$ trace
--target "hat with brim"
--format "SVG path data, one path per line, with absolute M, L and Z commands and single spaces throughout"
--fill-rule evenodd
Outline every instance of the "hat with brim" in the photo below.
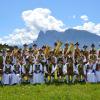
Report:
M 85 49 L 89 46 L 84 45 L 83 48 Z
M 25 44 L 22 46 L 26 47 L 29 45 Z
M 69 44 L 67 42 L 63 45 L 68 46 Z
M 33 47 L 37 47 L 37 44 L 33 44 Z
M 57 46 L 57 42 L 56 43 L 55 41 L 54 46 Z
M 45 49 L 47 47 L 44 45 L 43 44 L 42 49 Z
M 91 47 L 95 47 L 94 43 L 93 45 L 92 43 Z
M 79 46 L 79 45 L 78 41 L 75 45 Z

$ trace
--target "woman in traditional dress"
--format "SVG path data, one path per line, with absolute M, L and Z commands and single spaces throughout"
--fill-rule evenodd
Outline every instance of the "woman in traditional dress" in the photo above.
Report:
M 87 81 L 88 82 L 93 83 L 97 82 L 96 77 L 95 70 L 94 72 L 95 68 L 94 70 L 95 66 L 95 64 L 93 64 L 93 60 L 91 59 L 89 59 L 89 62 L 85 65 L 86 69 Z
M 99 57 L 96 65 L 96 73 L 95 71 L 96 74 L 97 82 L 100 82 L 100 59 Z
M 12 86 L 14 84 L 20 84 L 21 82 L 21 66 L 18 60 L 17 61 L 15 65 L 14 64 L 12 69 L 13 71 L 11 75 L 11 82 Z

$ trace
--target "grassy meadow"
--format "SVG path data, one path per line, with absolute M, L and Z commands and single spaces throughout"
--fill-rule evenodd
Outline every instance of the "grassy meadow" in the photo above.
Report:
M 29 85 L 31 84 L 23 85 L 7 86 L 0 86 L 0 100 L 100 100 L 100 84 L 80 84 L 70 85 L 63 83 L 65 84 L 55 84 L 45 85 L 47 84 L 39 85 Z

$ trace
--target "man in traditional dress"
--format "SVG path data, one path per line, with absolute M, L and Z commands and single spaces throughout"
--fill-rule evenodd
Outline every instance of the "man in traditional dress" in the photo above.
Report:
M 85 65 L 88 61 L 88 59 L 89 53 L 87 49 L 89 47 L 85 45 L 83 47 L 83 55 L 85 56 L 86 60 L 84 61 Z
M 33 44 L 32 50 L 34 55 L 36 55 L 38 52 L 37 44 Z
M 74 45 L 76 46 L 74 54 L 75 63 L 77 64 L 79 57 L 80 59 L 80 54 L 79 43 L 78 42 Z
M 54 78 L 54 74 L 56 70 L 56 67 L 54 63 L 56 61 L 52 61 L 52 58 L 48 58 L 47 63 L 44 68 L 45 78 L 46 78 L 46 82 L 53 82 Z
M 63 68 L 64 63 L 63 58 L 59 58 L 56 65 L 57 67 L 57 74 L 58 80 L 59 82 L 63 82 L 64 81 Z
M 68 58 L 67 61 L 67 62 L 64 66 L 63 72 L 66 77 L 66 78 L 67 83 L 71 83 L 70 82 L 74 83 L 76 76 L 74 76 L 74 66 L 73 59 L 72 58 Z
M 93 43 L 91 46 L 92 49 L 90 50 L 89 59 L 90 59 L 94 62 L 92 63 L 96 63 L 97 57 L 95 46 Z
M 82 59 L 80 59 L 77 65 L 78 73 L 78 80 L 79 82 L 86 81 L 86 75 L 84 63 Z

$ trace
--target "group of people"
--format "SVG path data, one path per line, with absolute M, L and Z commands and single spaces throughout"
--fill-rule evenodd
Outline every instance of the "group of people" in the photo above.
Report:
M 82 49 L 79 48 L 79 43 L 77 42 L 76 44 L 70 43 L 71 44 L 65 43 L 64 48 L 61 48 L 62 44 L 62 42 L 61 41 L 57 41 L 54 45 L 54 48 L 49 47 L 51 46 L 45 45 L 40 48 L 35 44 L 33 44 L 32 48 L 29 48 L 27 44 L 24 44 L 24 46 L 22 49 L 16 48 L 15 48 L 8 50 L 3 50 L 2 53 L 1 58 L 2 62 L 0 65 L 0 80 L 1 84 L 8 85 L 20 84 L 24 82 L 27 83 L 34 84 L 51 83 L 56 81 L 57 82 L 64 82 L 69 83 L 82 82 L 99 83 L 100 81 L 100 50 L 96 50 L 94 44 L 91 45 L 91 49 L 88 49 L 88 46 L 84 45 Z

